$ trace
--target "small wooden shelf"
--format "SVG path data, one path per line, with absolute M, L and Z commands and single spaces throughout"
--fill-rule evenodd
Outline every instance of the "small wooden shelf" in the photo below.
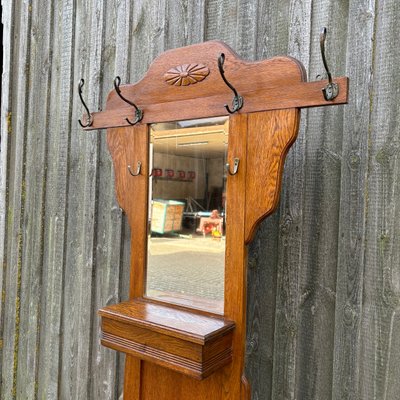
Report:
M 232 360 L 232 337 L 235 324 L 220 317 L 209 316 L 186 310 L 177 309 L 169 306 L 146 302 L 142 298 L 109 306 L 100 310 L 102 334 L 102 344 L 115 350 L 121 351 L 139 358 L 185 374 L 198 379 L 203 379 Z

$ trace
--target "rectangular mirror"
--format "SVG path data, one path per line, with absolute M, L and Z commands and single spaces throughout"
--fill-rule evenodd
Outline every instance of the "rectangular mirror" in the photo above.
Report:
M 154 124 L 150 126 L 150 166 L 151 166 L 148 233 L 146 295 L 166 302 L 179 304 L 223 314 L 225 251 L 225 219 L 226 201 L 225 197 L 226 181 L 225 167 L 228 144 L 228 116 L 206 119 Z

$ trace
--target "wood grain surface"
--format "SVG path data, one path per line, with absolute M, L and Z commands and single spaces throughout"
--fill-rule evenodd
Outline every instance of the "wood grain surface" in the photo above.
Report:
M 232 92 L 222 80 L 217 61 L 220 54 L 225 54 L 224 70 L 227 78 L 244 99 L 244 105 L 240 113 L 301 107 L 311 107 L 326 105 L 336 105 L 346 103 L 348 94 L 348 79 L 344 77 L 333 79 L 339 86 L 339 94 L 333 101 L 325 101 L 321 90 L 327 85 L 327 81 L 303 82 L 306 78 L 302 64 L 290 57 L 278 57 L 253 63 L 243 60 L 227 45 L 217 40 L 168 51 L 157 58 L 151 65 L 145 76 L 138 83 L 120 86 L 123 96 L 135 102 L 144 114 L 141 124 L 166 121 L 209 117 L 229 114 L 223 105 L 232 101 Z M 113 89 L 107 99 L 106 110 L 92 114 L 94 122 L 86 130 L 129 125 L 125 118 L 131 118 L 133 108 L 124 103 Z M 182 69 L 182 61 L 184 66 L 203 65 L 209 72 L 207 79 L 203 79 L 195 85 L 167 85 L 164 78 L 165 74 L 178 66 Z M 87 121 L 84 115 L 81 120 Z M 185 71 L 179 73 L 185 75 Z
M 203 379 L 232 361 L 232 336 L 235 324 L 220 317 L 202 315 L 189 310 L 183 310 L 163 305 L 151 303 L 141 299 L 120 303 L 103 308 L 99 312 L 102 318 L 102 344 L 115 350 L 124 352 L 141 360 L 159 365 L 169 369 L 197 379 Z M 129 380 L 135 379 L 137 375 L 127 376 L 128 381 L 125 386 L 130 385 Z
M 125 358 L 100 345 L 97 309 L 129 298 L 130 228 L 116 201 L 112 162 L 107 147 L 105 131 L 83 132 L 77 122 L 83 111 L 76 90 L 80 77 L 85 78 L 84 95 L 91 110 L 103 109 L 115 75 L 120 75 L 123 83 L 141 80 L 153 60 L 165 50 L 216 39 L 224 41 L 243 58 L 251 61 L 286 55 L 298 58 L 304 65 L 310 82 L 324 77 L 318 42 L 320 27 L 328 26 L 327 59 L 333 76 L 350 76 L 349 105 L 301 111 L 300 133 L 285 162 L 281 198 L 277 211 L 260 224 L 248 249 L 247 339 L 245 367 L 254 400 L 398 399 L 400 354 L 398 312 L 399 267 L 400 263 L 398 221 L 400 207 L 398 178 L 400 174 L 398 145 L 399 125 L 399 46 L 395 45 L 399 32 L 400 3 L 396 0 L 335 1 L 282 0 L 116 1 L 3 2 L 3 70 L 1 104 L 0 203 L 0 367 L 2 399 L 122 399 Z M 180 395 L 181 387 L 170 388 L 170 396 Z M 223 104 L 229 102 L 232 94 L 226 88 Z M 143 366 L 143 374 L 149 374 L 152 366 Z M 131 387 L 128 392 L 140 391 L 140 387 Z

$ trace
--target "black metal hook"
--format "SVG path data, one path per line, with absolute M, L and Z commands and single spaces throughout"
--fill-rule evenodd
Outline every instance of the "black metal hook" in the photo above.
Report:
M 81 79 L 78 85 L 78 93 L 81 101 L 86 111 L 87 115 L 87 123 L 85 124 L 84 125 L 80 119 L 78 119 L 78 121 L 81 127 L 83 127 L 83 128 L 91 126 L 93 122 L 93 117 L 88 108 L 86 104 L 83 99 L 82 93 L 82 89 L 84 85 L 84 79 Z
M 233 109 L 231 110 L 226 103 L 225 105 L 224 105 L 227 111 L 231 114 L 235 113 L 243 107 L 243 101 L 244 103 L 243 97 L 239 95 L 235 88 L 229 83 L 225 77 L 224 72 L 223 66 L 225 59 L 225 54 L 221 53 L 218 59 L 218 65 L 219 71 L 223 80 L 228 87 L 233 91 L 234 95 L 232 102 Z
M 225 164 L 225 168 L 227 172 L 231 175 L 236 175 L 238 173 L 238 169 L 240 160 L 239 158 L 234 158 L 234 160 L 233 173 L 230 168 L 230 164 L 228 163 Z
M 326 101 L 332 100 L 336 98 L 339 92 L 339 87 L 337 83 L 332 82 L 332 77 L 328 66 L 327 63 L 325 55 L 325 43 L 327 30 L 326 27 L 323 27 L 320 34 L 320 47 L 323 64 L 326 71 L 329 83 L 326 87 L 322 89 L 324 97 Z
M 138 160 L 137 165 L 136 173 L 132 172 L 131 166 L 129 165 L 128 164 L 128 168 L 127 166 L 129 172 L 132 176 L 136 176 L 140 175 L 141 169 L 141 161 L 139 161 Z
M 114 80 L 114 86 L 116 91 L 118 95 L 122 100 L 135 108 L 135 120 L 132 122 L 127 118 L 124 119 L 131 125 L 134 125 L 141 121 L 143 117 L 143 111 L 137 107 L 134 103 L 127 99 L 123 96 L 119 87 L 121 82 L 121 79 L 118 75 Z

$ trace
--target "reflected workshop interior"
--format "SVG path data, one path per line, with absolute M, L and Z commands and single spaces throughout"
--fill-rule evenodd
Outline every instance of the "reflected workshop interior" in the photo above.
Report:
M 225 167 L 228 144 L 228 116 L 205 119 L 153 124 L 150 128 L 150 160 L 151 172 L 149 190 L 149 220 L 146 295 L 157 299 L 212 311 L 223 314 L 224 287 L 225 245 L 226 174 Z

